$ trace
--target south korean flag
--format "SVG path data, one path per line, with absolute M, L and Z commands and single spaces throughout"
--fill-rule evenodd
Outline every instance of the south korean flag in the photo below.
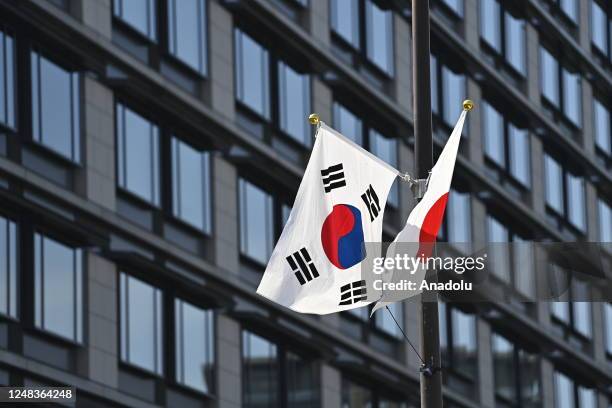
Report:
M 381 242 L 383 214 L 389 191 L 399 172 L 395 169 L 326 125 L 322 122 L 317 131 L 316 141 L 289 218 L 271 257 L 256 293 L 300 313 L 326 314 L 368 305 L 365 281 L 361 277 L 361 263 L 366 256 L 364 242 Z

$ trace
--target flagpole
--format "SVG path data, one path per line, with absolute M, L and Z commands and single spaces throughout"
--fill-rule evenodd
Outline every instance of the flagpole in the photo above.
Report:
M 415 143 L 415 178 L 420 179 L 426 179 L 433 165 L 432 126 L 430 72 L 430 27 L 429 0 L 412 0 L 413 78 L 414 96 L 413 100 Z M 442 408 L 442 386 L 438 312 L 437 293 L 427 293 L 422 294 L 421 311 L 420 351 L 425 363 L 421 368 L 420 385 L 421 408 Z

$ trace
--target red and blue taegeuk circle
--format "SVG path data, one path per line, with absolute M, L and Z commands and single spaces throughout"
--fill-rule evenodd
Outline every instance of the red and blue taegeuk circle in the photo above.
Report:
M 323 223 L 321 230 L 321 240 L 324 251 L 331 263 L 339 269 L 347 269 L 361 262 L 366 257 L 366 252 L 363 245 L 364 241 L 361 213 L 356 207 L 346 204 L 338 204 L 333 207 L 332 212 L 328 215 Z

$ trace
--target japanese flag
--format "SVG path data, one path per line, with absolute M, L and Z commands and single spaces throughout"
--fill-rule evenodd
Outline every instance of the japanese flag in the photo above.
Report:
M 404 227 L 396 237 L 393 243 L 420 243 L 415 248 L 415 254 L 408 254 L 413 257 L 430 257 L 437 235 L 442 223 L 447 202 L 464 124 L 467 112 L 465 109 L 461 114 L 455 127 L 432 170 L 429 179 L 426 192 L 421 200 L 414 208 L 410 214 Z M 393 259 L 396 255 L 396 246 L 391 244 L 385 257 Z M 414 280 L 419 281 L 425 277 L 425 270 L 422 268 L 416 272 Z M 377 303 L 371 313 L 389 304 L 389 302 L 385 302 L 383 293 L 383 301 Z M 391 280 L 393 270 L 386 278 L 385 282 Z M 417 295 L 419 291 L 411 291 L 411 295 Z
M 366 283 L 361 276 L 361 263 L 366 256 L 364 242 L 381 242 L 383 214 L 389 191 L 397 175 L 398 171 L 329 127 L 322 123 L 319 128 L 313 150 L 287 223 L 273 252 L 256 293 L 300 313 L 326 314 L 367 305 Z

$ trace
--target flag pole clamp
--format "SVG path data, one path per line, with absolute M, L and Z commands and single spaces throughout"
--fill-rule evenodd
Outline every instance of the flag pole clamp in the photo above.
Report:
M 424 195 L 427 190 L 428 185 L 431 175 L 431 171 L 426 179 L 414 179 L 411 175 L 407 173 L 399 175 L 400 179 L 405 182 L 409 183 L 411 189 L 415 198 L 419 200 L 423 198 Z

